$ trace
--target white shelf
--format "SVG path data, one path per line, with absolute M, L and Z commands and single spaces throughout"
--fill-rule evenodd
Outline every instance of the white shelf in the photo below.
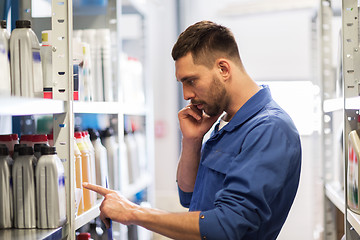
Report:
M 135 105 L 128 104 L 124 104 L 123 107 L 123 113 L 126 115 L 145 115 L 147 114 L 147 110 L 145 106 L 144 105 L 140 105 L 134 104 Z
M 331 112 L 344 109 L 343 108 L 343 104 L 344 106 L 343 99 L 341 98 L 338 98 L 334 99 L 329 99 L 324 101 L 324 105 L 323 108 L 324 112 Z
M 345 109 L 351 109 L 356 110 L 360 109 L 360 96 L 356 97 L 354 97 L 345 99 Z
M 66 225 L 65 227 L 61 227 L 54 229 L 4 229 L 0 230 L 0 239 L 4 239 L 4 240 L 8 239 L 25 240 L 36 240 L 40 239 L 53 240 L 60 240 L 68 236 L 68 231 Z
M 100 212 L 99 208 L 101 204 L 101 200 L 99 200 L 93 207 L 79 216 L 78 215 L 75 219 L 75 229 L 77 229 L 81 227 L 86 224 L 93 219 L 99 216 Z
M 143 190 L 152 184 L 152 179 L 150 174 L 145 174 L 135 182 L 133 184 L 129 184 L 129 186 L 125 187 L 125 189 L 121 192 L 125 197 L 129 199 L 133 198 L 135 194 Z
M 74 101 L 73 103 L 74 113 L 85 113 L 104 114 L 118 114 L 120 110 L 121 106 L 118 102 L 86 102 Z
M 347 219 L 351 225 L 356 231 L 359 235 L 360 233 L 360 215 L 355 213 L 349 209 L 347 211 Z
M 48 99 L 34 98 L 10 97 L 0 97 L 0 115 L 25 115 L 48 114 L 53 114 L 62 113 L 65 111 L 64 102 L 65 101 Z
M 341 212 L 345 214 L 345 196 L 344 191 L 345 190 L 334 187 L 334 185 L 330 184 L 326 184 L 325 189 L 325 193 L 327 197 Z

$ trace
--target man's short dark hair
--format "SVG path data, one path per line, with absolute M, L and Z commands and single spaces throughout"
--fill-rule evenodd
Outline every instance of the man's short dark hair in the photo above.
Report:
M 210 21 L 201 21 L 190 26 L 183 32 L 180 35 L 172 50 L 172 56 L 175 61 L 191 52 L 195 64 L 202 64 L 209 68 L 212 68 L 216 59 L 223 57 L 227 58 L 239 64 L 242 66 L 237 44 L 233 35 L 230 29 Z

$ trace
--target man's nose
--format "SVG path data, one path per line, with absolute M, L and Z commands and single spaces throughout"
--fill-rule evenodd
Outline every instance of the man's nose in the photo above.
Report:
M 194 98 L 195 97 L 195 93 L 188 87 L 183 85 L 183 96 L 185 100 L 190 100 Z

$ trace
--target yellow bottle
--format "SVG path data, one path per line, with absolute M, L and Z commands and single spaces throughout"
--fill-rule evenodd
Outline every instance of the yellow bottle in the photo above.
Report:
M 75 136 L 77 145 L 81 153 L 82 179 L 83 182 L 90 182 L 91 178 L 90 165 L 91 167 L 89 151 L 87 149 L 84 143 L 81 132 L 75 132 Z M 91 194 L 90 190 L 83 188 L 83 195 L 84 211 L 85 211 L 89 210 L 92 206 L 91 201 Z
M 88 131 L 83 131 L 82 133 L 84 144 L 88 151 L 90 156 L 90 179 L 90 183 L 95 184 L 96 184 L 96 180 L 95 161 L 95 151 L 93 146 L 90 140 L 88 133 Z M 96 192 L 91 191 L 91 204 L 94 205 L 95 205 L 97 197 L 97 196 Z
M 82 180 L 82 168 L 81 153 L 77 145 L 76 140 L 74 137 L 74 151 L 75 171 L 75 193 L 76 207 L 78 204 L 78 207 L 76 213 L 77 216 L 81 215 L 84 211 L 83 193 Z

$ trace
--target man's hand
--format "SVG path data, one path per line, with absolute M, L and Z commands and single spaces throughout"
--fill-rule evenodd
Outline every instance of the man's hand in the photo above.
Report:
M 100 218 L 109 229 L 110 225 L 109 219 L 119 222 L 126 225 L 135 224 L 131 221 L 133 221 L 133 212 L 140 209 L 139 205 L 133 203 L 121 195 L 117 192 L 113 190 L 107 189 L 103 187 L 84 182 L 83 187 L 89 190 L 94 191 L 105 197 L 100 207 Z
M 190 104 L 179 111 L 178 115 L 180 127 L 184 139 L 198 140 L 202 140 L 203 137 L 209 130 L 221 114 L 214 116 L 210 117 L 205 113 L 194 105 Z

